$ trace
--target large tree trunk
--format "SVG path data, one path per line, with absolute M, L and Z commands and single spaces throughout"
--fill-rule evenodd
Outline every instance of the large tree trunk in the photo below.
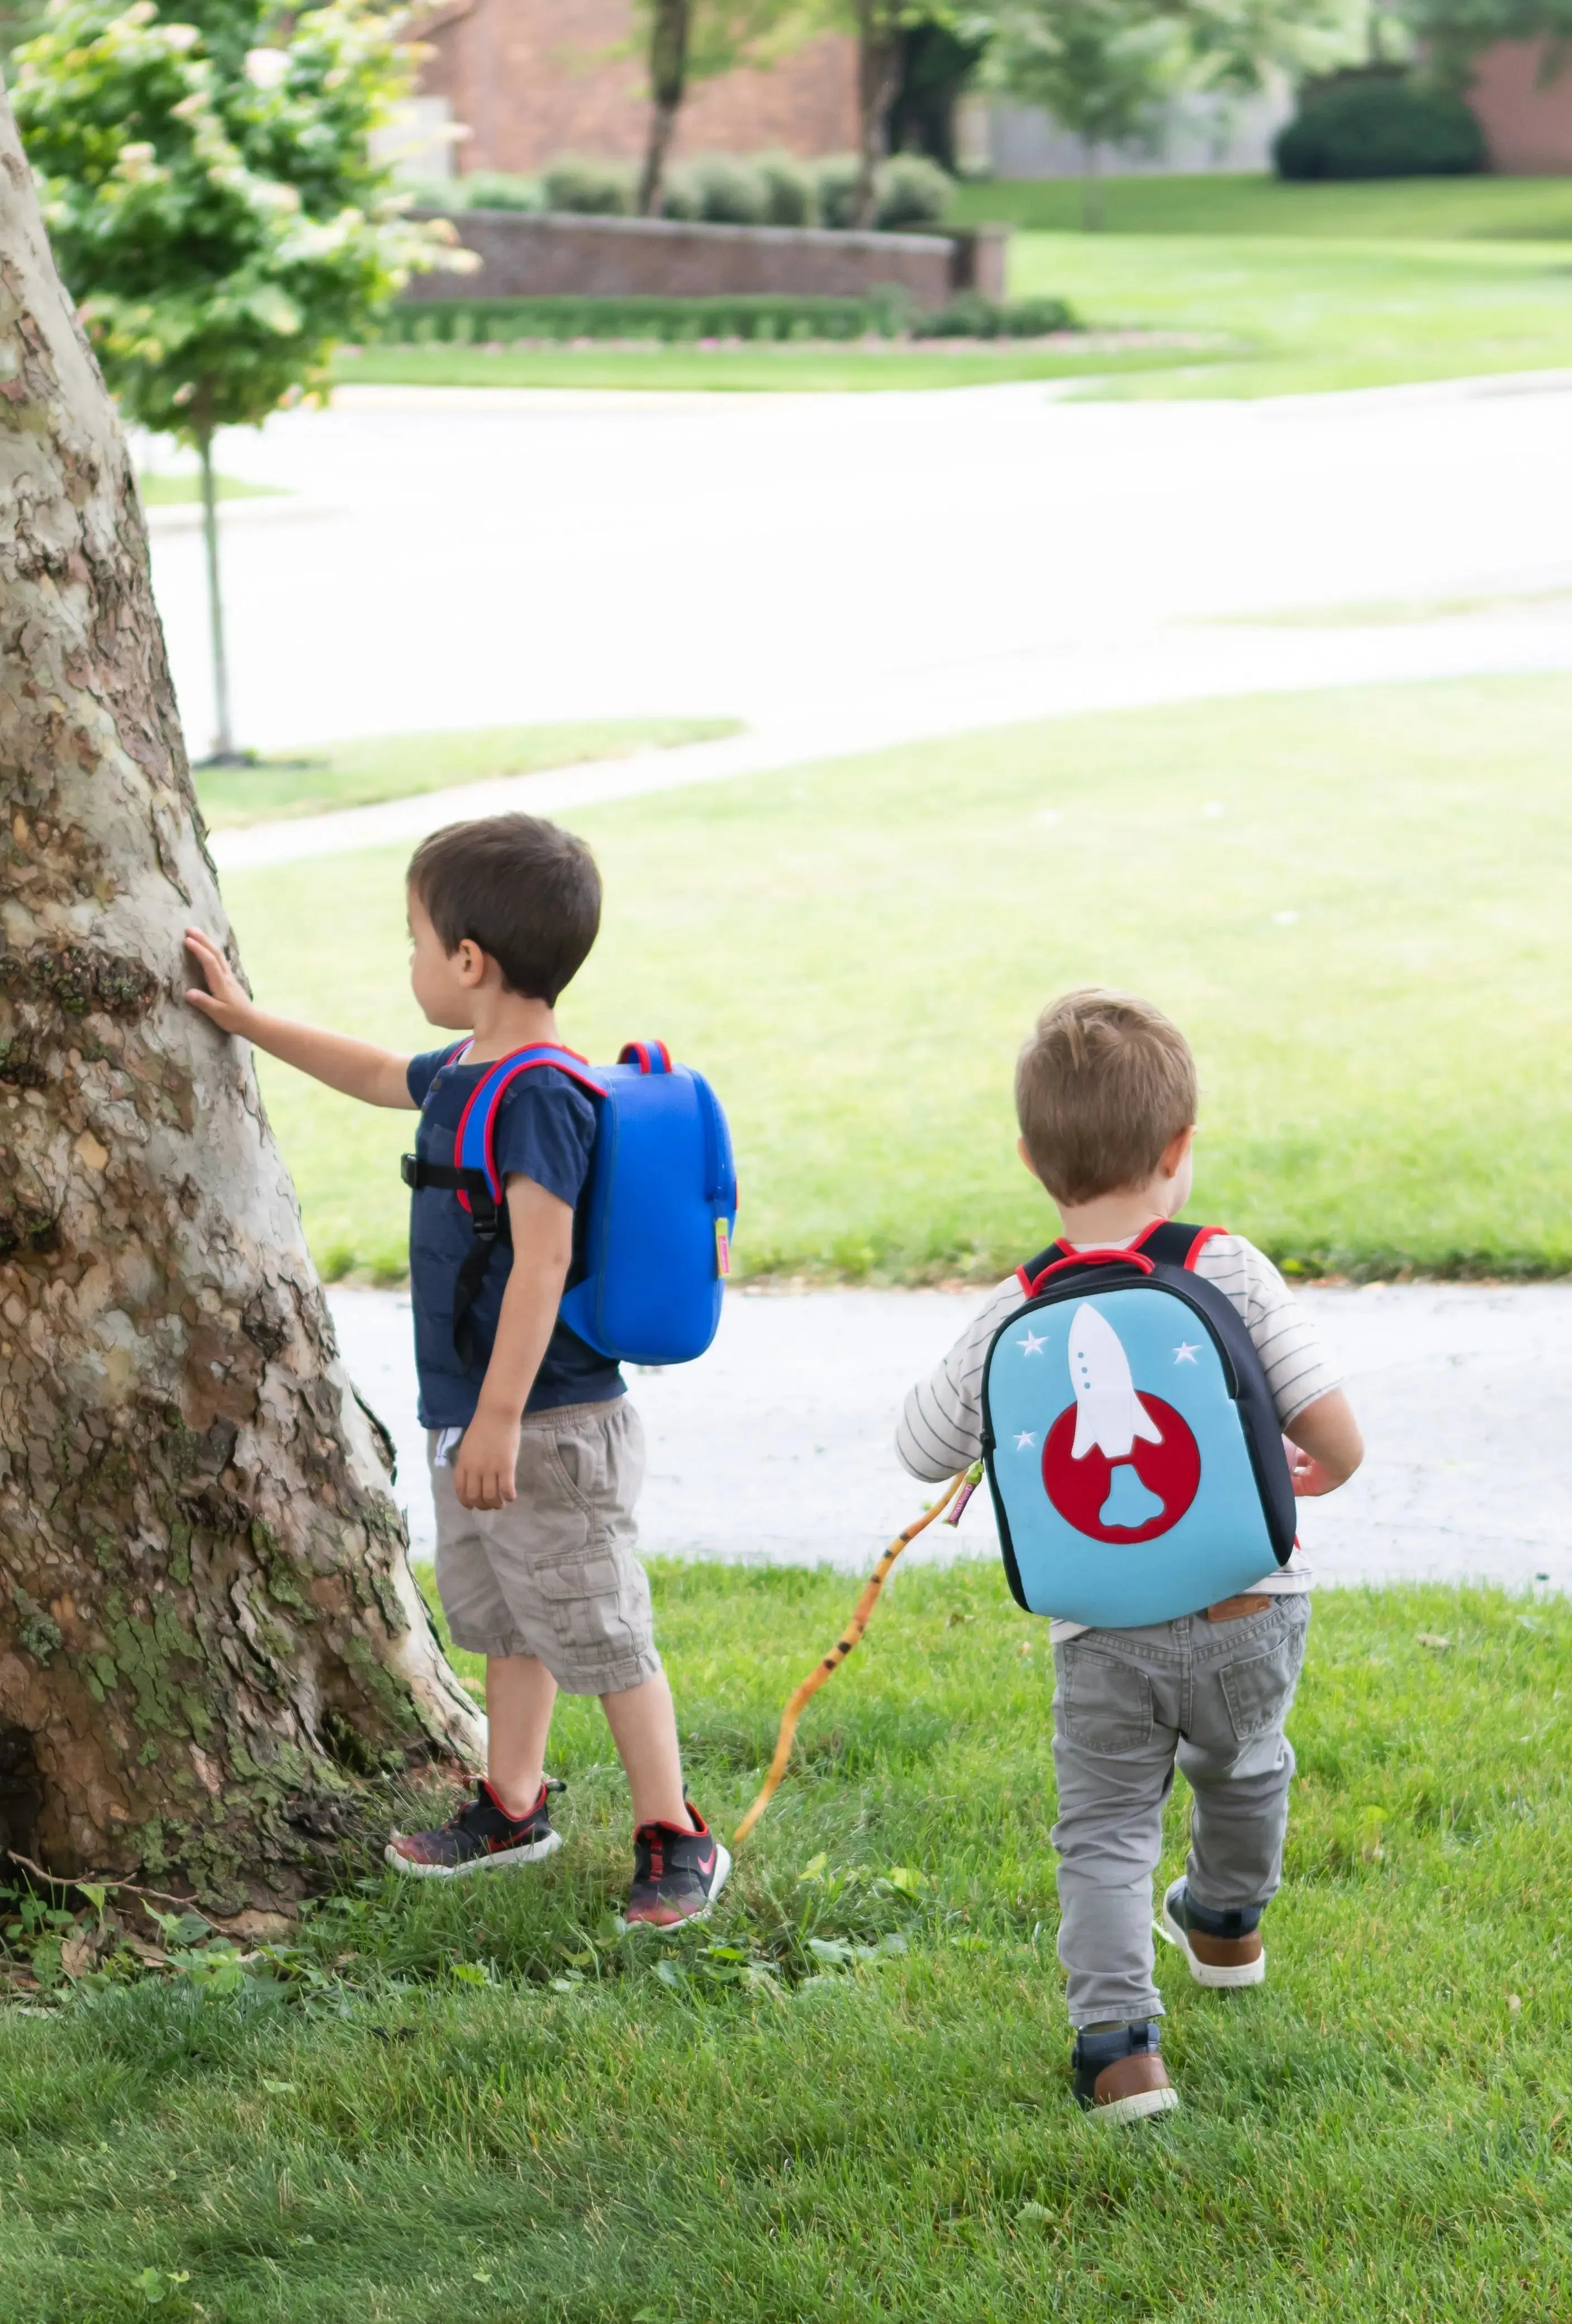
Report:
M 667 160 L 686 88 L 692 0 L 652 0 L 649 60 L 652 108 L 637 200 L 638 215 L 650 217 L 659 214 Z
M 851 225 L 857 230 L 869 230 L 875 226 L 878 198 L 877 170 L 885 154 L 887 118 L 900 80 L 901 37 L 898 13 L 890 0 L 857 0 L 858 54 L 859 170 L 853 198 Z
M 5 783 L 0 941 L 0 1840 L 69 1874 L 146 1875 L 227 1908 L 284 1902 L 308 1886 L 373 1775 L 474 1755 L 480 1724 L 442 1656 L 409 1574 L 377 1425 L 356 1403 L 306 1250 L 294 1194 L 264 1119 L 249 1056 L 183 1004 L 182 927 L 194 920 L 230 941 L 191 788 L 150 580 L 145 531 L 117 420 L 52 264 L 9 108 L 0 97 L 0 757 Z

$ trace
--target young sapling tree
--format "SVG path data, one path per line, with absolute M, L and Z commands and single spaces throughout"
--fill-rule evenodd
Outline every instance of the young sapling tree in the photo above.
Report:
M 202 0 L 173 20 L 146 0 L 53 0 L 41 33 L 18 51 L 13 102 L 58 262 L 124 418 L 194 447 L 199 461 L 211 627 L 215 761 L 236 762 L 220 576 L 213 439 L 220 427 L 260 424 L 287 400 L 322 388 L 334 344 L 363 336 L 377 309 L 454 238 L 448 222 L 408 223 L 370 142 L 408 86 L 409 66 L 387 14 L 359 0 L 287 14 L 266 0 Z

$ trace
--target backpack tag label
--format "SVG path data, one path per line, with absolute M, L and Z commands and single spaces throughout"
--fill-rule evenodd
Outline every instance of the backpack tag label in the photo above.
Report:
M 731 1262 L 728 1221 L 722 1216 L 718 1216 L 714 1222 L 717 1274 L 722 1280 L 730 1277 Z

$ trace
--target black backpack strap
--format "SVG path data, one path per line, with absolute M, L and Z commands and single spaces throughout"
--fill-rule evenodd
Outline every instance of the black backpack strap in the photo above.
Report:
M 1059 1260 L 1072 1255 L 1068 1246 L 1062 1241 L 1055 1241 L 1016 1269 L 1016 1275 L 1024 1291 L 1029 1296 L 1036 1281 L 1046 1268 Z
M 1064 1268 L 1067 1263 L 1084 1258 L 1089 1274 L 1114 1259 L 1117 1249 L 1124 1249 L 1135 1262 L 1163 1263 L 1193 1271 L 1198 1255 L 1209 1240 L 1227 1231 L 1217 1226 L 1200 1226 L 1174 1221 L 1156 1222 L 1129 1246 L 1103 1248 L 1081 1253 L 1061 1239 L 1016 1269 L 1017 1278 L 1027 1296 L 1032 1296 L 1043 1272 L 1050 1268 Z
M 1198 1258 L 1206 1242 L 1227 1231 L 1218 1226 L 1200 1226 L 1176 1221 L 1163 1221 L 1149 1228 L 1134 1247 L 1154 1260 L 1193 1271 Z
M 473 1366 L 476 1354 L 471 1315 L 497 1244 L 510 1244 L 510 1222 L 505 1201 L 496 1202 L 483 1170 L 428 1161 L 407 1153 L 400 1165 L 404 1183 L 415 1191 L 429 1188 L 465 1194 L 475 1237 L 460 1268 L 456 1282 L 453 1324 L 454 1347 L 466 1368 Z

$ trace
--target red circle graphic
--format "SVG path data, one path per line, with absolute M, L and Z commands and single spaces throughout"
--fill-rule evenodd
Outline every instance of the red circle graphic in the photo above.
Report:
M 1175 1526 L 1191 1505 L 1199 1487 L 1201 1467 L 1200 1450 L 1184 1417 L 1163 1399 L 1142 1392 L 1138 1401 L 1163 1433 L 1157 1444 L 1138 1437 L 1133 1443 L 1130 1463 L 1142 1485 L 1163 1504 L 1160 1511 L 1137 1527 L 1104 1525 L 1100 1514 L 1109 1497 L 1116 1465 L 1094 1443 L 1079 1461 L 1071 1455 L 1079 1407 L 1072 1401 L 1055 1419 L 1043 1449 L 1042 1470 L 1044 1489 L 1057 1513 L 1077 1531 L 1094 1540 L 1131 1544 L 1155 1538 Z

